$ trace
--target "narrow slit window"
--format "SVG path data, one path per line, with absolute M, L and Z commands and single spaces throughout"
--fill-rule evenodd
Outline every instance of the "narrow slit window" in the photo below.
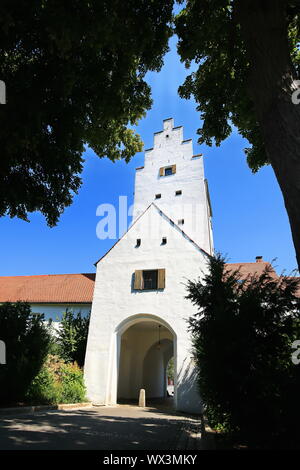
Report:
M 179 219 L 178 221 L 178 225 L 184 225 L 184 219 Z
M 136 242 L 136 247 L 140 247 L 141 245 L 141 239 L 137 239 Z
M 165 245 L 167 244 L 167 237 L 163 237 L 162 239 L 162 243 L 160 244 Z

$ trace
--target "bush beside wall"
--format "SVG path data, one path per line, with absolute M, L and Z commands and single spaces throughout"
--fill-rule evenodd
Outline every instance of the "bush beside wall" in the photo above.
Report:
M 209 272 L 202 279 L 188 282 L 188 297 L 198 308 L 198 313 L 188 321 L 193 335 L 195 357 L 199 372 L 199 383 L 200 393 L 206 405 L 206 413 L 212 426 L 228 433 L 233 433 L 245 441 L 251 446 L 277 448 L 282 447 L 294 448 L 299 446 L 300 438 L 299 426 L 300 414 L 299 400 L 300 380 L 300 365 L 295 365 L 292 361 L 292 342 L 300 338 L 300 303 L 298 295 L 299 278 L 282 276 L 276 277 L 270 265 L 261 276 L 253 275 L 244 280 L 238 271 L 230 273 L 226 271 L 225 260 L 219 255 L 209 259 Z
M 0 364 L 0 406 L 10 406 L 23 401 L 31 382 L 41 369 L 46 358 L 51 344 L 51 337 L 47 325 L 45 324 L 43 315 L 33 314 L 31 311 L 30 305 L 24 302 L 8 303 L 0 305 L 0 330 L 1 340 L 4 341 L 6 348 L 6 364 Z
M 25 400 L 34 405 L 45 404 L 72 403 L 77 403 L 86 401 L 85 393 L 85 389 L 83 377 L 83 372 L 76 363 L 66 363 L 57 356 L 49 356 L 38 375 L 35 377 L 30 386 Z

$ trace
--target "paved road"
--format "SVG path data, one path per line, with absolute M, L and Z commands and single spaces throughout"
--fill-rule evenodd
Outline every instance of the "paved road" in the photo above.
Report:
M 37 450 L 85 449 L 108 450 L 169 450 L 196 449 L 201 448 L 199 435 L 200 429 L 200 423 L 197 418 L 165 410 L 154 408 L 142 408 L 120 405 L 116 407 L 94 407 L 74 410 L 37 412 L 33 414 L 0 417 L 0 450 L 32 449 Z

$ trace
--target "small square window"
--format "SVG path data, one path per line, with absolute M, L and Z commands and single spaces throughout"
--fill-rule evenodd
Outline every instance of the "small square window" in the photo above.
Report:
M 136 242 L 136 247 L 139 247 L 141 244 L 141 239 L 137 239 Z
M 172 175 L 176 173 L 176 164 L 175 164 L 164 167 L 160 167 L 159 170 L 159 176 L 161 177 L 168 176 Z
M 143 281 L 144 289 L 157 289 L 158 285 L 158 271 L 156 270 L 146 270 L 148 271 L 143 271 Z
M 183 225 L 184 223 L 184 219 L 179 219 L 178 221 L 178 225 Z
M 175 193 L 176 196 L 182 195 L 182 190 L 177 190 Z
M 168 238 L 164 237 L 163 236 L 161 244 L 164 245 L 168 244 L 167 243 L 167 239 Z
M 155 197 L 155 199 L 160 199 L 161 198 L 161 194 L 156 194 Z

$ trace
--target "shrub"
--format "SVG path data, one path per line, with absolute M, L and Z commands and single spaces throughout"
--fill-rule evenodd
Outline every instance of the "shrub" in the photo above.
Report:
M 72 403 L 81 402 L 85 401 L 85 389 L 83 377 L 83 373 L 76 363 L 74 364 L 66 364 L 62 366 L 60 370 L 61 376 L 60 398 L 62 403 Z
M 67 309 L 62 318 L 58 335 L 57 341 L 59 348 L 58 347 L 59 354 L 66 362 L 77 362 L 81 368 L 84 364 L 89 324 L 89 317 L 83 317 L 80 312 L 75 315 L 72 310 Z
M 86 401 L 85 394 L 85 388 L 83 378 L 83 371 L 79 368 L 77 364 L 67 364 L 62 360 L 59 357 L 50 355 L 38 375 L 33 380 L 28 390 L 27 399 L 30 403 L 38 405 L 39 404 L 75 403 Z
M 231 272 L 226 271 L 225 260 L 219 255 L 209 259 L 209 273 L 201 280 L 188 282 L 188 298 L 199 308 L 198 313 L 188 321 L 193 336 L 195 356 L 199 371 L 199 382 L 200 392 L 206 405 L 208 416 L 212 424 L 221 428 L 239 433 L 239 435 L 260 446 L 289 445 L 296 445 L 299 434 L 298 426 L 300 415 L 298 391 L 300 386 L 300 368 L 291 362 L 291 345 L 294 340 L 300 338 L 299 317 L 299 299 L 295 296 L 299 282 L 296 278 L 276 277 L 270 265 L 261 276 L 249 276 L 246 280 L 241 279 L 239 271 Z
M 32 313 L 29 304 L 22 302 L 15 303 L 17 304 L 7 303 L 0 305 L 0 328 L 1 340 L 5 341 L 6 349 L 6 364 L 0 366 L 0 402 L 2 406 L 13 404 L 24 401 L 29 386 L 33 379 L 39 372 L 46 358 L 51 342 L 51 337 L 42 315 Z
M 33 380 L 28 390 L 26 398 L 31 403 L 36 405 L 49 404 L 56 404 L 60 402 L 60 391 L 56 381 L 54 374 L 45 363 L 42 368 L 38 374 Z

